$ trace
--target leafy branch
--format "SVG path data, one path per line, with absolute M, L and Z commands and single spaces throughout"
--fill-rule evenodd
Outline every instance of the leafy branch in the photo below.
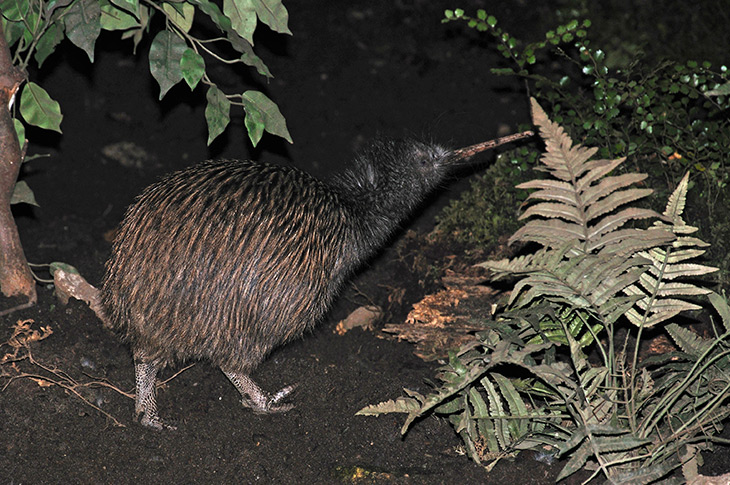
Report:
M 292 142 L 284 118 L 276 105 L 261 91 L 247 90 L 242 93 L 224 93 L 207 73 L 206 60 L 228 64 L 241 64 L 255 68 L 260 75 L 270 79 L 273 75 L 253 50 L 253 33 L 261 22 L 277 33 L 291 34 L 288 28 L 288 13 L 280 0 L 222 0 L 222 8 L 210 0 L 170 0 L 161 2 L 150 0 L 0 0 L 0 99 L 2 106 L 0 120 L 0 239 L 0 289 L 5 296 L 23 296 L 27 301 L 20 306 L 32 305 L 36 301 L 35 284 L 24 255 L 9 206 L 15 203 L 36 203 L 30 187 L 17 179 L 27 146 L 26 124 L 61 133 L 62 115 L 60 106 L 42 86 L 28 79 L 27 69 L 34 60 L 39 69 L 64 40 L 83 50 L 93 64 L 96 42 L 102 31 L 119 31 L 122 39 L 131 39 L 134 53 L 144 37 L 153 36 L 149 51 L 150 72 L 160 87 L 160 100 L 175 86 L 183 81 L 193 91 L 202 83 L 207 89 L 205 115 L 208 126 L 208 145 L 222 133 L 230 122 L 231 106 L 242 107 L 248 136 L 254 146 L 260 141 L 265 131 Z M 217 31 L 209 39 L 193 33 L 196 17 L 210 20 Z M 227 58 L 219 52 L 232 52 L 238 57 Z

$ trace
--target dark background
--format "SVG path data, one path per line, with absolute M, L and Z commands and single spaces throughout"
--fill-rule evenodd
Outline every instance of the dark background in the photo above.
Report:
M 35 79 L 62 105 L 63 136 L 28 130 L 32 151 L 51 155 L 28 163 L 22 176 L 35 192 L 40 208 L 18 207 L 16 213 L 26 254 L 30 262 L 64 261 L 76 267 L 93 284 L 99 283 L 109 251 L 109 237 L 137 193 L 164 174 L 207 158 L 248 158 L 297 166 L 324 178 L 342 168 L 364 141 L 377 135 L 423 137 L 455 148 L 513 132 L 529 119 L 527 99 L 518 79 L 494 77 L 488 70 L 503 61 L 493 49 L 485 48 L 487 40 L 457 23 L 441 25 L 444 9 L 465 6 L 438 1 L 403 1 L 287 2 L 293 38 L 274 34 L 262 27 L 256 36 L 256 50 L 276 77 L 268 83 L 247 68 L 233 69 L 208 62 L 209 73 L 227 93 L 259 88 L 277 103 L 285 117 L 294 145 L 267 134 L 255 150 L 246 137 L 240 109 L 234 108 L 232 123 L 221 137 L 207 148 L 203 90 L 177 85 L 158 103 L 159 89 L 148 70 L 146 42 L 139 45 L 137 57 L 131 55 L 132 42 L 120 42 L 116 33 L 104 33 L 96 47 L 96 61 L 92 66 L 82 51 L 65 42 Z M 42 387 L 30 379 L 14 380 L 0 392 L 0 483 L 335 483 L 356 466 L 375 473 L 366 479 L 375 483 L 552 483 L 560 468 L 535 460 L 532 451 L 499 463 L 490 474 L 459 453 L 460 442 L 448 424 L 432 417 L 416 423 L 404 439 L 399 435 L 404 416 L 360 417 L 353 414 L 363 406 L 400 396 L 404 387 L 426 392 L 433 367 L 413 356 L 411 345 L 377 338 L 375 333 L 356 329 L 341 337 L 332 333 L 336 322 L 369 299 L 384 306 L 388 287 L 407 287 L 409 296 L 421 291 L 393 249 L 384 251 L 356 279 L 314 333 L 275 352 L 252 376 L 268 391 L 298 382 L 294 411 L 281 415 L 256 416 L 239 404 L 237 392 L 219 371 L 202 362 L 181 374 L 157 394 L 161 415 L 178 420 L 178 431 L 157 433 L 143 428 L 133 421 L 133 400 L 109 389 L 80 388 L 78 392 L 126 425 L 116 428 L 111 420 L 59 387 Z M 49 325 L 55 334 L 32 347 L 35 360 L 83 382 L 102 378 L 131 393 L 135 381 L 130 350 L 80 302 L 58 306 L 49 288 L 40 287 L 37 307 L 3 318 L 2 342 L 18 318 L 33 318 L 36 327 Z M 526 1 L 489 2 L 488 7 L 506 29 L 518 36 L 534 28 L 539 13 Z M 431 230 L 435 211 L 467 186 L 466 177 L 449 184 L 403 229 Z M 401 322 L 414 299 L 389 312 L 388 321 Z M 19 364 L 25 372 L 41 372 L 26 361 Z M 167 369 L 164 378 L 180 369 Z

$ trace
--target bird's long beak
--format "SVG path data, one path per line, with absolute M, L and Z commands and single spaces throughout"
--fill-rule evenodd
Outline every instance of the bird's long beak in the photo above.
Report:
M 497 147 L 503 144 L 530 137 L 535 135 L 533 131 L 525 131 L 523 132 L 514 134 L 483 142 L 462 148 L 454 150 L 447 156 L 447 163 L 454 163 L 468 158 L 480 152 Z

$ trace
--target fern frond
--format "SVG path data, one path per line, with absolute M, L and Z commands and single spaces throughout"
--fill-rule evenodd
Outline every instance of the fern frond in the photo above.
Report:
M 726 331 L 726 332 L 730 332 L 730 306 L 727 301 L 724 295 L 724 291 L 722 296 L 718 294 L 713 292 L 708 295 L 709 300 L 721 318 L 721 320 Z
M 704 254 L 707 244 L 697 238 L 681 236 L 670 243 L 638 252 L 639 255 L 651 261 L 648 271 L 642 275 L 637 284 L 628 286 L 624 290 L 625 294 L 641 297 L 626 315 L 633 325 L 649 327 L 665 321 L 684 311 L 701 309 L 698 305 L 678 298 L 684 296 L 706 295 L 712 291 L 687 282 L 673 281 L 681 278 L 701 276 L 716 271 L 716 268 L 687 261 Z M 647 233 L 665 234 L 668 229 L 677 234 L 690 234 L 697 229 L 687 225 L 682 218 L 688 185 L 688 174 L 686 174 L 670 197 L 663 215 L 672 225 L 658 220 Z
M 538 179 L 517 185 L 516 188 L 525 190 L 534 189 L 541 189 L 529 194 L 527 201 L 534 199 L 551 200 L 576 205 L 577 203 L 576 192 L 571 184 L 563 181 L 557 180 Z
M 646 179 L 647 175 L 638 173 L 628 173 L 617 176 L 605 177 L 595 186 L 586 185 L 582 191 L 584 204 L 588 206 L 605 197 L 612 194 L 618 190 L 642 181 Z
M 673 226 L 678 227 L 685 226 L 686 224 L 681 217 L 684 211 L 686 200 L 686 194 L 688 189 L 689 173 L 688 171 L 670 196 L 665 210 L 663 214 Z
M 695 333 L 686 328 L 680 326 L 676 324 L 670 324 L 666 326 L 666 330 L 680 349 L 687 354 L 691 356 L 694 361 L 699 358 L 713 346 L 713 339 L 704 339 Z
M 519 216 L 519 220 L 535 216 L 541 216 L 547 218 L 562 218 L 579 225 L 582 225 L 584 221 L 580 218 L 584 215 L 578 208 L 566 204 L 554 203 L 541 203 L 529 207 L 524 213 Z
M 590 252 L 600 249 L 608 244 L 620 246 L 625 243 L 633 248 L 624 254 L 635 250 L 630 242 L 640 234 L 634 231 L 621 233 L 617 231 L 628 222 L 633 220 L 660 217 L 656 212 L 646 209 L 625 208 L 625 206 L 652 193 L 651 189 L 629 187 L 647 178 L 645 174 L 631 173 L 612 176 L 607 176 L 626 159 L 611 160 L 590 160 L 597 150 L 575 145 L 562 128 L 550 120 L 533 98 L 532 113 L 534 122 L 539 128 L 546 145 L 546 151 L 541 158 L 542 170 L 552 175 L 553 179 L 530 181 L 517 186 L 522 189 L 534 189 L 527 199 L 528 204 L 536 200 L 545 201 L 530 206 L 519 218 L 530 220 L 510 238 L 509 243 L 520 241 L 536 242 L 547 247 L 557 248 L 570 240 L 577 239 L 583 251 Z
M 653 189 L 629 189 L 611 193 L 610 195 L 587 207 L 585 211 L 586 219 L 590 221 L 600 216 L 610 212 L 621 206 L 645 197 L 653 193 Z
M 509 244 L 519 241 L 532 241 L 548 247 L 558 247 L 569 241 L 576 240 L 581 241 L 585 239 L 585 233 L 583 228 L 580 224 L 569 223 L 559 220 L 551 219 L 549 220 L 534 220 L 529 222 L 512 235 L 508 241 Z
M 658 245 L 666 244 L 674 239 L 674 235 L 669 231 L 654 229 L 647 230 L 635 229 L 622 229 L 615 231 L 609 232 L 587 245 L 586 250 L 593 251 L 605 248 L 613 253 L 628 256 L 635 254 L 643 249 L 653 248 Z
M 654 210 L 630 207 L 622 210 L 617 213 L 605 217 L 601 219 L 594 224 L 589 226 L 588 236 L 589 240 L 595 240 L 602 235 L 616 230 L 624 225 L 629 221 L 659 217 Z

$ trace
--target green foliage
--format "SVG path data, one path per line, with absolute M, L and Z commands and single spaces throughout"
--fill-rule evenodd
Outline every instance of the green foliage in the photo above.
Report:
M 527 196 L 526 191 L 514 191 L 514 182 L 526 180 L 530 173 L 530 164 L 516 158 L 529 156 L 527 147 L 498 155 L 496 162 L 488 168 L 484 174 L 477 177 L 472 181 L 470 190 L 464 192 L 459 200 L 454 200 L 437 215 L 438 230 L 461 242 L 483 248 L 487 248 L 496 244 L 499 237 L 513 232 L 519 227 L 514 218 L 515 209 Z
M 48 93 L 41 87 L 33 82 L 28 82 L 22 89 L 20 101 L 20 112 L 27 123 L 46 129 L 61 132 L 60 125 L 62 120 L 62 116 L 60 110 L 60 106 L 56 101 L 52 100 Z
M 650 53 L 667 52 L 659 46 L 640 46 L 658 41 L 645 32 L 617 31 L 616 23 L 581 20 L 570 17 L 601 9 L 603 19 L 611 6 L 598 7 L 596 3 L 580 3 L 578 8 L 561 10 L 558 16 L 565 20 L 536 42 L 524 42 L 502 29 L 495 17 L 480 9 L 473 18 L 461 10 L 446 11 L 444 22 L 462 22 L 494 39 L 494 44 L 505 59 L 505 65 L 491 69 L 496 74 L 517 76 L 525 81 L 528 91 L 546 108 L 552 119 L 585 144 L 597 147 L 602 158 L 629 157 L 633 166 L 648 174 L 652 184 L 663 197 L 689 171 L 693 198 L 703 202 L 689 206 L 690 215 L 705 234 L 713 234 L 710 258 L 720 263 L 722 284 L 730 282 L 730 227 L 724 216 L 730 208 L 727 188 L 730 176 L 726 153 L 730 152 L 730 97 L 728 93 L 728 66 L 690 60 L 674 61 L 642 56 L 642 48 Z M 589 38 L 599 23 L 601 30 L 595 36 L 616 51 L 629 45 L 631 50 L 612 54 Z M 658 28 L 667 23 L 677 23 L 668 14 L 654 20 Z M 697 9 L 676 5 L 687 16 L 700 15 Z M 716 19 L 705 11 L 705 22 L 715 23 Z M 715 58 L 723 58 L 726 52 L 719 46 Z M 700 35 L 683 31 L 684 40 Z M 634 10 L 621 9 L 627 15 Z M 647 11 L 642 22 L 647 25 Z M 631 8 L 642 11 L 639 5 Z
M 359 414 L 407 413 L 402 433 L 419 417 L 433 413 L 446 416 L 463 440 L 470 456 L 479 463 L 519 450 L 551 448 L 557 456 L 568 458 L 557 479 L 561 480 L 586 467 L 612 483 L 649 483 L 662 478 L 684 463 L 697 464 L 699 450 L 708 449 L 730 411 L 730 356 L 730 308 L 722 297 L 711 293 L 710 300 L 722 317 L 725 330 L 706 340 L 673 323 L 664 327 L 684 352 L 638 360 L 644 328 L 666 322 L 682 310 L 699 308 L 685 299 L 710 293 L 688 280 L 716 269 L 691 262 L 707 244 L 686 235 L 695 231 L 682 220 L 688 186 L 686 176 L 670 197 L 664 213 L 628 206 L 651 192 L 630 187 L 644 180 L 645 174 L 614 174 L 625 159 L 593 159 L 598 149 L 575 144 L 533 99 L 533 120 L 546 144 L 539 169 L 550 177 L 520 184 L 520 188 L 533 190 L 522 218 L 530 220 L 511 237 L 513 241 L 538 243 L 542 249 L 509 260 L 484 262 L 497 278 L 518 279 L 505 307 L 483 323 L 485 329 L 450 357 L 448 364 L 438 370 L 436 388 L 426 396 L 409 390 L 407 397 L 364 408 Z M 657 221 L 647 229 L 625 226 L 647 218 Z M 592 364 L 586 354 L 593 352 L 600 360 Z M 619 349 L 619 328 L 626 329 Z M 682 469 L 689 475 L 691 466 Z
M 599 147 L 599 155 L 607 158 L 634 157 L 639 165 L 648 170 L 663 171 L 667 162 L 675 176 L 691 169 L 701 172 L 710 171 L 721 189 L 727 182 L 726 155 L 730 148 L 730 121 L 722 113 L 730 107 L 730 97 L 717 90 L 728 82 L 728 70 L 725 65 L 714 71 L 710 62 L 689 61 L 683 64 L 668 61 L 651 64 L 637 61 L 623 69 L 610 69 L 605 51 L 594 47 L 588 37 L 591 21 L 574 19 L 546 33 L 543 40 L 525 45 L 498 26 L 495 18 L 481 11 L 473 19 L 459 10 L 446 12 L 444 21 L 463 20 L 471 27 L 491 34 L 497 42 L 497 49 L 516 67 L 494 68 L 496 74 L 518 75 L 530 81 L 533 95 L 542 104 L 550 107 L 549 113 L 554 121 L 569 128 L 575 137 L 590 145 Z M 543 64 L 557 60 L 559 67 L 546 71 Z M 661 162 L 657 154 L 663 155 Z
M 250 90 L 240 94 L 224 94 L 210 78 L 206 70 L 206 59 L 229 64 L 242 63 L 255 68 L 260 74 L 268 78 L 272 77 L 267 67 L 253 51 L 253 34 L 260 21 L 278 33 L 291 34 L 288 28 L 288 13 L 280 0 L 222 0 L 223 10 L 209 0 L 172 0 L 160 2 L 149 0 L 0 0 L 1 21 L 14 64 L 25 70 L 33 59 L 39 68 L 65 38 L 83 50 L 93 63 L 96 40 L 103 31 L 120 31 L 122 39 L 131 39 L 135 51 L 144 35 L 155 35 L 149 51 L 150 71 L 160 87 L 160 99 L 183 78 L 192 91 L 201 83 L 207 86 L 209 106 L 205 113 L 209 128 L 209 144 L 226 128 L 230 118 L 230 105 L 242 107 L 246 114 L 246 125 L 251 142 L 256 146 L 264 130 L 292 142 L 283 117 L 271 100 L 259 91 Z M 28 83 L 22 91 L 20 113 L 26 123 L 59 132 L 62 117 L 59 105 L 38 84 Z M 206 15 L 219 30 L 214 38 L 200 38 L 190 32 L 197 16 Z M 153 17 L 164 18 L 164 28 L 155 34 L 151 30 Z M 231 49 L 238 57 L 226 58 L 220 53 Z

